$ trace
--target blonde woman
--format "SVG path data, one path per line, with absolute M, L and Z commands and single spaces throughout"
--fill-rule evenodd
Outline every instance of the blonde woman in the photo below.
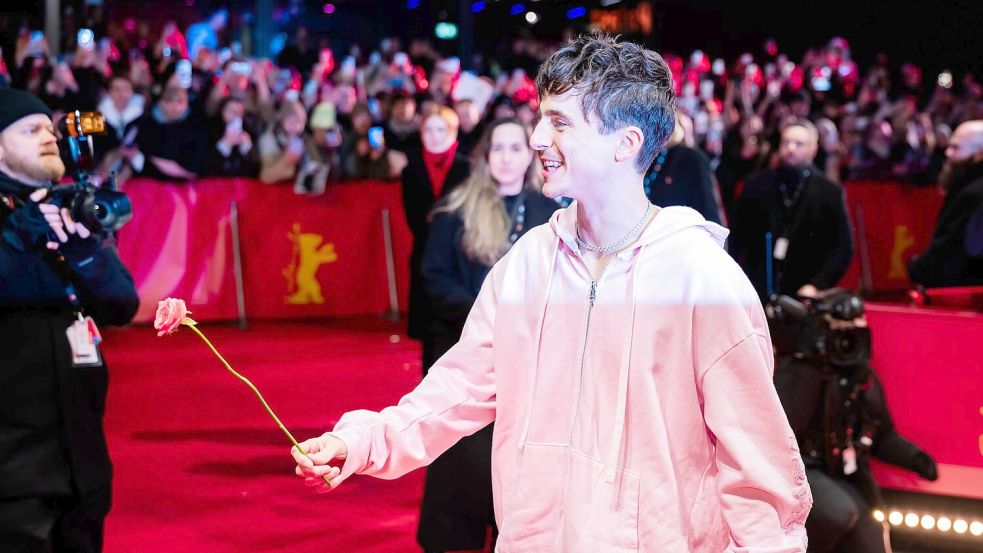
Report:
M 429 237 L 422 262 L 422 276 L 433 307 L 434 361 L 460 339 L 465 320 L 490 269 L 526 231 L 547 221 L 559 204 L 541 195 L 541 167 L 529 146 L 529 130 L 519 119 L 501 119 L 490 123 L 474 152 L 470 177 L 435 206 Z M 492 425 L 463 439 L 431 464 L 427 474 L 418 535 L 419 542 L 426 552 L 483 548 L 489 525 L 495 534 L 490 467 Z

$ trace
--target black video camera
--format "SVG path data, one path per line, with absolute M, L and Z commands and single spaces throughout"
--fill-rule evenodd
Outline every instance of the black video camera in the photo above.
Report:
M 105 121 L 101 113 L 75 111 L 68 114 L 58 122 L 58 130 L 67 143 L 76 180 L 75 182 L 53 186 L 50 193 L 54 203 L 69 209 L 73 219 L 94 232 L 116 232 L 133 217 L 132 204 L 128 196 L 116 189 L 115 174 L 111 174 L 105 185 L 101 187 L 92 183 L 89 172 L 93 166 L 92 135 L 105 133 Z
M 857 295 L 844 289 L 832 289 L 805 303 L 784 295 L 774 295 L 765 306 L 773 341 L 779 355 L 794 355 L 816 365 L 827 366 L 841 372 L 849 372 L 867 363 L 871 356 L 871 334 L 866 322 L 863 300 Z

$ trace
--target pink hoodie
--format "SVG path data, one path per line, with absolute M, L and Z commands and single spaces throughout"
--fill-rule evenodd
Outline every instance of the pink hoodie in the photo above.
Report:
M 805 552 L 807 539 L 804 524 L 812 502 L 796 442 L 772 383 L 773 357 L 766 319 L 752 286 L 722 247 L 728 232 L 687 207 L 662 208 L 633 249 L 617 254 L 596 282 L 591 278 L 575 240 L 576 203 L 523 237 L 491 271 L 471 312 L 460 342 L 440 359 L 417 388 L 383 412 L 357 411 L 345 414 L 332 432 L 349 446 L 341 477 L 357 473 L 392 479 L 429 463 L 458 440 L 495 420 L 492 467 L 496 517 L 500 531 L 497 553 L 698 552 Z

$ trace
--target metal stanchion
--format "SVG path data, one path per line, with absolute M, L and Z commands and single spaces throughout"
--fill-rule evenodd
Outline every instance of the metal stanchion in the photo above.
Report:
M 382 208 L 382 217 L 384 244 L 390 303 L 390 310 L 385 315 L 388 320 L 398 321 L 400 317 L 399 310 L 396 281 L 394 256 L 389 212 L 388 208 Z
M 856 206 L 857 246 L 860 256 L 860 291 L 862 294 L 873 290 L 872 273 L 866 230 L 864 221 L 863 210 L 859 202 Z
M 237 202 L 233 200 L 230 204 L 230 222 L 232 238 L 234 271 L 236 290 L 238 322 L 238 326 L 241 330 L 245 330 L 248 326 L 246 317 L 244 291 L 242 264 Z

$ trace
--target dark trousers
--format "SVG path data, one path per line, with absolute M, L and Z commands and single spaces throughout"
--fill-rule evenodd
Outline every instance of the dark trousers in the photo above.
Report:
M 6 553 L 97 553 L 102 552 L 104 520 L 109 511 L 111 500 L 111 490 L 108 486 L 95 492 L 82 496 L 54 498 L 44 497 L 33 497 L 10 499 L 0 499 L 0 548 Z
M 885 524 L 873 519 L 872 509 L 863 498 L 855 486 L 843 480 L 833 479 L 820 470 L 808 469 L 806 473 L 813 497 L 813 506 L 806 522 L 810 553 L 890 553 L 891 549 Z
M 470 550 L 483 548 L 491 527 L 493 545 L 497 534 L 494 517 L 491 483 L 491 450 L 493 425 L 489 425 L 475 434 L 464 438 L 435 460 L 427 469 L 417 537 L 418 542 L 427 552 L 436 551 Z

